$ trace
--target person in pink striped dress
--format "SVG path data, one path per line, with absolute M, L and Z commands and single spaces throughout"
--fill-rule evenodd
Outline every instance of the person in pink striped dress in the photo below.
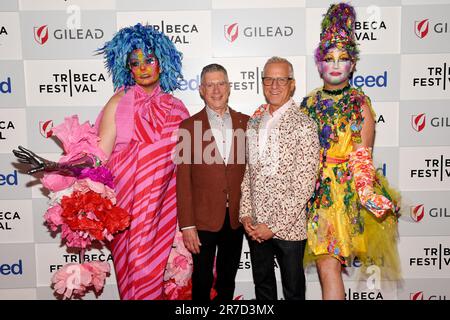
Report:
M 112 77 L 115 93 L 107 103 L 97 118 L 95 125 L 99 140 L 98 146 L 108 159 L 103 164 L 113 173 L 117 206 L 127 211 L 131 217 L 130 227 L 123 232 L 117 234 L 110 244 L 114 262 L 120 297 L 125 300 L 160 299 L 179 299 L 189 297 L 192 258 L 184 246 L 180 236 L 175 237 L 177 225 L 176 202 L 176 166 L 172 159 L 176 144 L 178 127 L 183 120 L 189 117 L 189 113 L 184 104 L 169 93 L 179 87 L 182 79 L 181 70 L 182 55 L 167 36 L 149 26 L 137 25 L 120 30 L 96 52 L 105 56 L 105 64 Z M 91 154 L 82 154 L 73 161 L 58 163 L 40 157 L 26 148 L 20 147 L 13 153 L 24 163 L 32 164 L 32 168 L 26 172 L 32 174 L 41 171 L 58 171 L 68 175 L 77 177 L 83 168 L 97 166 L 99 159 Z
M 99 146 L 109 158 L 106 165 L 115 176 L 114 180 L 118 206 L 128 211 L 131 216 L 131 224 L 129 228 L 115 237 L 111 244 L 120 297 L 127 300 L 156 299 L 164 299 L 163 276 L 172 246 L 177 226 L 176 203 L 176 174 L 172 156 L 176 143 L 177 130 L 181 121 L 189 117 L 188 111 L 182 102 L 173 96 L 169 92 L 179 87 L 181 76 L 181 55 L 168 37 L 149 26 L 138 24 L 132 27 L 123 28 L 97 52 L 104 55 L 107 69 L 112 74 L 115 92 L 98 117 L 95 124 L 100 138 Z

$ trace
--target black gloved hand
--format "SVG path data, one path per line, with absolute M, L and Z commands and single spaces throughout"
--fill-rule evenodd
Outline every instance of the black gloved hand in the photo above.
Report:
M 94 167 L 96 162 L 94 156 L 90 156 L 86 154 L 80 154 L 79 158 L 68 161 L 69 162 L 60 163 L 48 160 L 37 155 L 33 152 L 21 146 L 18 147 L 19 150 L 13 150 L 14 155 L 18 158 L 19 162 L 33 165 L 32 168 L 27 171 L 27 174 L 33 174 L 42 171 L 57 171 L 62 174 L 66 175 L 77 176 L 81 173 L 82 169 L 90 167 Z
M 33 174 L 42 171 L 51 171 L 55 169 L 58 163 L 43 158 L 37 155 L 33 152 L 21 146 L 17 146 L 19 150 L 12 150 L 13 154 L 17 157 L 19 162 L 33 165 L 31 166 L 33 167 L 26 172 L 28 174 Z

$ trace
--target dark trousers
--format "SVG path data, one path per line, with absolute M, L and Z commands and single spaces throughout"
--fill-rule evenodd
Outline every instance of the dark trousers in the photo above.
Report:
M 277 300 L 277 287 L 274 267 L 275 263 L 274 256 L 277 259 L 280 269 L 284 298 L 287 300 L 305 300 L 305 278 L 303 266 L 303 259 L 306 242 L 306 240 L 298 241 L 290 241 L 275 239 L 268 240 L 261 243 L 249 239 L 249 244 L 252 267 L 253 278 L 255 286 L 255 294 L 257 300 Z
M 235 279 L 239 265 L 241 255 L 243 238 L 243 227 L 233 230 L 230 226 L 228 208 L 222 229 L 218 232 L 198 231 L 199 238 L 201 243 L 199 254 L 193 254 L 192 294 L 192 299 L 198 301 L 210 301 L 210 294 L 213 282 L 213 267 L 217 249 L 216 267 L 217 277 L 214 288 L 217 293 L 215 300 L 220 301 L 232 300 L 235 288 Z

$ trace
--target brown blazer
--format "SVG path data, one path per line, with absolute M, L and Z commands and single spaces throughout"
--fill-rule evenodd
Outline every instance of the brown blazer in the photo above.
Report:
M 249 117 L 230 108 L 233 130 L 233 139 L 228 164 L 225 165 L 213 137 L 205 107 L 200 112 L 181 122 L 175 158 L 177 162 L 177 207 L 179 227 L 196 226 L 197 230 L 216 232 L 220 230 L 225 219 L 227 195 L 228 195 L 230 220 L 231 228 L 236 229 L 241 225 L 239 221 L 240 186 L 245 172 L 245 132 Z M 206 158 L 204 154 L 212 156 Z

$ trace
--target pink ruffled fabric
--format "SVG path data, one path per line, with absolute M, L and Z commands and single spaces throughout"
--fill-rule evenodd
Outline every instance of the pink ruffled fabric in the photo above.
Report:
M 94 261 L 81 264 L 71 263 L 65 265 L 53 275 L 52 280 L 53 287 L 56 293 L 64 297 L 64 299 L 79 298 L 83 297 L 88 289 L 92 287 L 97 293 L 101 291 L 105 283 L 105 279 L 110 271 L 110 267 L 107 262 Z
M 75 177 L 68 176 L 64 176 L 56 173 L 45 173 L 43 178 L 41 179 L 41 183 L 42 183 L 44 187 L 53 192 L 55 192 L 63 190 L 69 188 L 76 181 Z
M 113 187 L 111 174 L 105 167 L 96 167 L 83 170 L 81 175 L 77 178 L 54 173 L 45 173 L 41 181 L 44 187 L 51 191 L 49 195 L 49 203 L 50 207 L 44 215 L 48 227 L 53 231 L 61 230 L 61 238 L 68 247 L 81 248 L 83 253 L 96 239 L 83 230 L 73 231 L 64 220 L 62 216 L 63 212 L 61 201 L 64 196 L 71 197 L 74 192 L 86 193 L 95 192 L 103 198 L 109 199 L 113 205 L 117 204 Z M 62 295 L 64 299 L 79 298 L 85 295 L 86 291 L 93 288 L 97 293 L 102 290 L 106 278 L 110 272 L 110 265 L 106 262 L 93 261 L 80 264 L 69 263 L 65 265 L 53 275 L 52 280 L 54 289 L 57 294 Z M 96 128 L 92 127 L 89 122 L 79 123 L 78 116 L 66 117 L 64 123 L 53 128 L 53 133 L 63 143 L 64 154 L 59 161 L 64 162 L 86 155 L 93 155 L 103 162 L 107 160 L 106 155 L 98 146 L 99 139 Z M 84 212 L 89 220 L 100 221 L 94 212 Z M 114 238 L 105 227 L 103 233 L 106 239 L 110 241 Z
M 168 260 L 164 276 L 164 281 L 174 280 L 177 286 L 182 287 L 187 285 L 191 277 L 193 269 L 193 262 L 191 253 L 187 250 L 184 244 L 181 231 L 176 231 L 175 237 L 171 252 Z M 171 283 L 167 283 L 168 286 L 173 286 L 173 282 L 169 282 Z
M 114 190 L 103 184 L 102 183 L 93 181 L 87 178 L 88 179 L 83 179 L 76 181 L 73 185 L 73 191 L 79 191 L 83 193 L 85 193 L 89 191 L 93 191 L 99 194 L 104 198 L 111 200 L 112 204 L 116 204 L 116 199 Z
M 53 231 L 57 231 L 58 227 L 63 224 L 63 220 L 61 215 L 62 211 L 62 209 L 60 205 L 56 205 L 51 207 L 46 211 L 44 217 L 49 228 Z
M 69 189 L 64 189 L 55 193 L 50 194 L 52 206 L 48 209 L 44 216 L 45 219 L 48 226 L 52 231 L 56 231 L 61 227 L 61 239 L 65 242 L 68 247 L 75 247 L 84 249 L 91 245 L 93 238 L 88 233 L 71 230 L 65 223 L 61 215 L 62 213 L 62 209 L 60 205 L 61 198 L 64 196 L 68 196 L 76 191 L 84 193 L 91 191 L 93 191 L 110 200 L 113 205 L 117 204 L 114 190 L 99 182 L 95 182 L 87 178 L 86 179 L 76 180 Z M 105 228 L 104 233 L 105 238 L 110 241 L 114 238 Z M 95 221 L 98 220 L 90 211 L 87 214 L 89 218 Z
M 96 129 L 87 122 L 80 124 L 77 114 L 70 117 L 66 117 L 64 122 L 52 129 L 55 136 L 62 142 L 64 150 L 64 154 L 58 162 L 65 162 L 70 160 L 79 158 L 83 154 L 92 154 L 98 157 L 102 161 L 106 161 L 107 158 L 105 154 L 98 146 L 99 138 L 96 133 Z M 58 174 L 59 173 L 45 173 L 41 181 L 44 187 L 54 192 L 69 188 L 76 180 L 76 178 Z
M 58 231 L 59 227 L 61 230 L 61 238 L 65 243 L 68 247 L 72 247 L 84 249 L 91 245 L 91 239 L 88 233 L 77 232 L 72 230 L 65 224 L 63 219 L 61 215 L 62 213 L 62 207 L 58 204 L 49 208 L 44 215 L 44 218 L 48 227 L 53 231 Z
M 178 286 L 175 282 L 171 281 L 164 284 L 164 296 L 170 298 L 170 300 L 180 300 L 180 297 L 179 290 L 177 290 Z
M 61 158 L 61 161 L 67 161 L 75 158 L 84 153 L 89 154 L 93 154 L 100 158 L 101 161 L 105 161 L 107 158 L 103 151 L 98 147 L 99 138 L 94 127 L 87 122 L 80 125 L 79 120 L 77 115 L 73 115 L 70 117 L 66 117 L 63 123 L 53 128 L 53 132 L 63 144 L 65 156 Z
M 67 225 L 63 223 L 61 226 L 61 238 L 65 241 L 67 246 L 73 248 L 80 248 L 84 249 L 90 246 L 91 246 L 92 241 L 87 232 L 84 233 L 71 230 Z
M 88 269 L 92 276 L 91 283 L 94 287 L 95 291 L 97 292 L 101 291 L 105 283 L 105 282 L 107 275 L 111 272 L 109 263 L 105 262 L 95 261 L 91 261 L 93 262 L 85 263 L 84 265 L 86 269 Z

